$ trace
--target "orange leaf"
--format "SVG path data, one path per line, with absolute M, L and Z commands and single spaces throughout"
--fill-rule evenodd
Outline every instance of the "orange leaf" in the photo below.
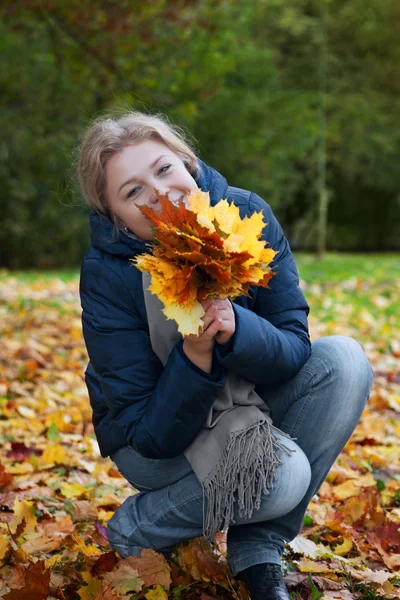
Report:
M 164 303 L 164 314 L 177 322 L 179 331 L 184 335 L 191 333 L 197 334 L 202 324 L 201 318 L 205 314 L 199 303 L 203 300 L 216 297 L 233 299 L 240 295 L 248 295 L 249 285 L 267 286 L 273 274 L 269 266 L 277 251 L 265 248 L 265 243 L 259 239 L 263 228 L 262 213 L 257 213 L 242 220 L 238 208 L 224 200 L 211 208 L 208 195 L 198 190 L 194 195 L 194 206 L 198 212 L 187 208 L 183 202 L 177 206 L 168 201 L 168 196 L 159 196 L 161 209 L 156 211 L 148 207 L 139 208 L 154 226 L 154 240 L 153 257 L 146 254 L 137 257 L 131 261 L 140 271 L 151 273 L 151 283 L 149 290 Z
M 139 578 L 143 581 L 145 587 L 156 585 L 162 585 L 168 590 L 169 590 L 171 583 L 170 567 L 164 556 L 150 549 L 141 549 L 141 556 L 130 556 L 118 562 L 118 566 L 127 565 L 131 568 L 137 570 Z
M 13 476 L 5 471 L 4 466 L 0 464 L 0 489 L 7 486 L 8 485 L 13 481 Z
M 25 583 L 22 588 L 11 590 L 8 594 L 4 596 L 4 600 L 46 600 L 49 593 L 50 579 L 50 570 L 46 569 L 45 566 L 44 561 L 39 561 L 28 567 L 25 572 Z
M 180 566 L 189 572 L 194 580 L 212 581 L 213 583 L 217 583 L 228 589 L 229 572 L 226 564 L 218 561 L 218 557 L 211 549 L 208 543 L 202 538 L 197 538 L 189 541 L 187 544 L 181 544 L 178 548 L 178 558 Z

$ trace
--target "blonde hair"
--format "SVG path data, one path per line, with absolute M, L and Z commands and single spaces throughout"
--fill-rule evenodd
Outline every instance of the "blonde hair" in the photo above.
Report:
M 111 157 L 126 147 L 147 139 L 155 139 L 164 143 L 177 155 L 183 160 L 187 169 L 192 175 L 196 175 L 199 170 L 198 160 L 194 152 L 185 140 L 183 132 L 177 127 L 169 124 L 165 117 L 158 115 L 154 116 L 135 111 L 127 113 L 118 118 L 107 116 L 96 119 L 88 128 L 80 150 L 77 168 L 77 175 L 84 198 L 89 207 L 100 213 L 107 214 L 108 210 L 105 192 L 106 186 L 105 168 L 108 161 Z

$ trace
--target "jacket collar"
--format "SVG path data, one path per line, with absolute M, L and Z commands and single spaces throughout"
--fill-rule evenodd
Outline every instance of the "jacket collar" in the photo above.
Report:
M 118 230 L 109 218 L 94 211 L 91 211 L 89 216 L 90 222 L 91 242 L 93 246 L 110 254 L 117 255 L 124 257 L 131 257 L 136 254 L 144 252 L 152 244 L 143 240 L 134 234 L 127 234 L 122 230 Z M 199 159 L 199 173 L 195 178 L 196 182 L 201 190 L 210 192 L 210 203 L 214 205 L 226 196 L 228 185 L 226 180 L 222 175 Z

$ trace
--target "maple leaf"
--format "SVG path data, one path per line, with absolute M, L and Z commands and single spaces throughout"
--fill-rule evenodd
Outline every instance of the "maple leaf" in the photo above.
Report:
M 97 594 L 101 589 L 102 583 L 97 577 L 93 577 L 89 572 L 83 572 L 81 576 L 87 585 L 82 587 L 78 590 L 78 594 L 82 600 L 94 600 Z
M 143 581 L 144 588 L 156 585 L 162 585 L 165 589 L 169 590 L 171 583 L 171 569 L 164 556 L 150 549 L 141 549 L 141 556 L 129 556 L 118 563 L 117 569 L 120 569 L 126 565 L 131 569 L 137 570 L 139 578 Z
M 83 342 L 78 340 L 79 323 L 78 276 L 67 283 L 57 276 L 27 280 L 15 274 L 3 273 L 0 294 L 8 309 L 2 314 L 0 344 L 0 434 L 2 438 L 0 476 L 0 598 L 12 590 L 31 600 L 35 594 L 24 590 L 27 570 L 40 559 L 51 573 L 48 598 L 79 598 L 78 591 L 85 587 L 80 573 L 87 571 L 100 581 L 101 588 L 91 600 L 123 600 L 112 587 L 103 584 L 102 577 L 114 569 L 118 561 L 97 529 L 96 520 L 103 527 L 124 499 L 136 491 L 119 475 L 110 460 L 101 458 L 93 433 L 90 407 L 82 375 L 88 358 Z M 308 574 L 325 564 L 330 571 L 312 574 L 313 581 L 328 599 L 349 599 L 356 596 L 398 598 L 397 576 L 400 568 L 400 554 L 397 535 L 400 524 L 400 429 L 399 372 L 400 344 L 398 340 L 400 289 L 397 283 L 399 271 L 393 258 L 386 265 L 384 256 L 379 256 L 379 267 L 384 273 L 384 278 L 372 272 L 364 279 L 356 270 L 349 278 L 347 271 L 353 257 L 347 256 L 346 270 L 340 271 L 342 263 L 331 257 L 316 267 L 311 259 L 299 257 L 300 283 L 311 306 L 310 326 L 312 339 L 334 334 L 351 335 L 362 343 L 377 375 L 371 395 L 356 430 L 306 511 L 313 521 L 296 540 L 295 550 L 285 557 L 290 566 L 286 578 L 295 596 L 309 597 Z M 178 565 L 170 559 L 172 583 L 170 597 L 196 599 L 234 596 L 232 588 L 223 588 L 213 580 L 229 581 L 242 598 L 249 600 L 244 585 L 229 578 L 231 574 L 210 576 L 210 565 L 203 566 L 202 558 L 189 552 Z M 191 260 L 201 260 L 218 277 L 230 272 L 230 261 L 223 262 L 224 246 L 208 241 L 209 255 L 203 259 L 203 245 L 193 229 L 181 235 L 164 256 L 166 263 L 178 255 L 182 244 Z M 90 500 L 66 499 L 61 493 L 62 483 L 83 485 Z M 208 231 L 233 244 L 241 244 L 229 228 L 234 220 L 228 211 L 225 232 L 214 219 L 215 231 Z M 191 298 L 189 258 L 178 292 L 170 282 L 171 292 Z M 200 280 L 197 302 L 213 292 L 211 277 Z M 8 529 L 15 517 L 13 509 L 16 500 L 29 503 L 13 526 L 14 534 Z M 351 550 L 344 558 L 334 554 L 347 538 L 353 543 Z M 309 561 L 310 571 L 300 572 L 296 561 L 301 551 Z M 56 452 L 62 451 L 57 460 L 42 461 L 42 451 Z M 249 257 L 240 252 L 241 280 L 250 271 L 244 266 Z M 340 277 L 341 285 L 332 285 L 331 261 L 335 261 L 335 279 Z M 37 364 L 31 372 L 23 363 L 31 357 Z M 71 521 L 65 519 L 66 508 L 75 524 L 71 534 Z M 370 255 L 364 262 L 370 266 L 375 259 Z M 26 528 L 29 521 L 36 526 L 28 532 Z M 195 571 L 203 577 L 194 581 Z M 145 586 L 139 598 L 149 591 Z
M 4 466 L 0 464 L 0 490 L 10 484 L 13 480 L 13 476 L 9 473 L 6 472 Z
M 343 483 L 336 486 L 333 491 L 334 494 L 337 499 L 341 500 L 355 496 L 359 494 L 360 488 L 364 487 L 375 486 L 376 484 L 372 474 L 369 473 L 365 475 L 360 476 L 356 479 L 349 479 Z
M 382 525 L 374 530 L 373 537 L 380 541 L 382 548 L 386 551 L 390 552 L 394 552 L 400 554 L 400 524 L 396 523 L 386 523 L 388 524 Z
M 86 494 L 87 491 L 85 487 L 84 487 L 78 483 L 71 484 L 65 483 L 64 482 L 61 486 L 61 494 L 67 498 L 76 498 Z
M 75 551 L 81 552 L 84 555 L 89 557 L 98 555 L 102 554 L 101 550 L 92 544 L 85 544 L 85 540 L 77 533 L 73 533 L 68 535 L 65 539 L 64 544 L 69 548 Z
M 15 461 L 22 461 L 28 459 L 33 454 L 38 454 L 42 453 L 33 447 L 27 447 L 24 443 L 20 442 L 11 442 L 11 449 L 5 455 Z
M 63 447 L 59 444 L 53 442 L 49 442 L 42 456 L 41 455 L 41 460 L 45 465 L 58 464 L 63 464 L 67 462 L 66 454 Z
M 228 588 L 228 581 L 229 577 L 228 572 L 228 568 L 226 563 L 219 562 L 218 557 L 211 549 L 208 543 L 205 542 L 204 538 L 196 538 L 185 544 L 181 544 L 178 548 L 178 559 L 181 566 L 189 571 L 194 580 L 210 581 L 217 583 L 223 587 Z
M 10 524 L 10 529 L 13 533 L 17 533 L 17 538 L 22 532 L 28 533 L 36 530 L 37 521 L 34 508 L 33 503 L 25 500 L 20 501 L 16 499 L 13 507 L 14 513 L 14 517 Z M 22 531 L 18 531 L 19 526 L 22 525 L 24 520 L 24 524 L 22 528 Z
M 97 575 L 107 573 L 113 570 L 118 563 L 115 552 L 107 552 L 99 557 L 94 564 L 92 568 L 92 574 Z
M 50 537 L 46 535 L 42 535 L 35 533 L 33 539 L 26 535 L 27 541 L 22 544 L 21 548 L 27 555 L 32 556 L 37 556 L 43 553 L 49 553 L 59 548 L 60 546 L 60 538 Z
M 34 564 L 29 566 L 25 571 L 25 579 L 23 587 L 11 590 L 9 593 L 4 596 L 4 600 L 46 600 L 49 593 L 50 581 L 50 570 L 46 569 L 44 561 L 39 561 Z
M 112 585 L 107 585 L 101 588 L 101 589 L 96 595 L 94 600 L 121 600 L 121 596 L 118 595 L 114 590 Z M 125 598 L 132 598 L 132 596 L 130 593 L 129 597 L 125 596 Z
M 341 509 L 341 513 L 343 517 L 348 523 L 352 524 L 356 523 L 360 520 L 366 515 L 368 508 L 367 501 L 358 496 L 356 497 L 351 497 Z
M 166 592 L 162 587 L 161 585 L 157 585 L 154 590 L 151 590 L 145 594 L 145 598 L 148 600 L 167 600 L 168 596 Z
M 75 523 L 76 522 L 97 519 L 97 509 L 93 501 L 83 500 L 75 500 L 64 505 L 66 510 L 70 515 Z M 87 492 L 86 487 L 84 492 Z
M 10 566 L 1 569 L 1 579 L 4 579 L 4 583 L 6 583 L 8 588 L 7 593 L 10 589 L 19 589 L 23 587 L 25 583 L 25 576 L 26 570 L 22 564 L 18 563 L 17 564 Z M 2 597 L 1 590 L 0 592 L 0 597 Z
M 204 310 L 201 304 L 202 300 L 220 297 L 233 299 L 240 295 L 248 295 L 250 285 L 268 287 L 269 280 L 276 274 L 269 267 L 277 252 L 270 248 L 266 248 L 265 242 L 259 239 L 265 226 L 261 212 L 241 219 L 238 207 L 226 200 L 222 200 L 214 206 L 210 205 L 209 194 L 198 190 L 188 195 L 189 208 L 183 202 L 177 206 L 170 202 L 167 195 L 159 195 L 161 211 L 156 211 L 147 206 L 139 207 L 154 227 L 154 238 L 153 255 L 141 255 L 131 260 L 141 272 L 150 272 L 151 280 L 149 290 L 159 298 L 164 306 L 163 311 L 167 318 L 177 321 L 179 331 L 184 335 L 198 333 L 203 323 Z
M 343 543 L 334 547 L 334 553 L 337 555 L 341 556 L 345 556 L 349 553 L 353 546 L 353 542 L 348 538 L 344 538 Z
M 0 534 L 0 565 L 2 565 L 6 560 L 9 554 L 10 550 L 10 541 L 8 536 Z
M 45 534 L 51 536 L 55 536 L 60 539 L 66 536 L 66 535 L 74 532 L 75 527 L 69 515 L 68 515 L 57 520 L 47 520 L 43 519 L 37 527 Z
M 142 591 L 144 581 L 139 577 L 138 570 L 134 568 L 126 562 L 120 561 L 115 568 L 104 576 L 103 581 L 106 585 L 110 585 L 115 592 L 120 596 L 124 596 L 129 593 L 129 598 L 133 593 Z

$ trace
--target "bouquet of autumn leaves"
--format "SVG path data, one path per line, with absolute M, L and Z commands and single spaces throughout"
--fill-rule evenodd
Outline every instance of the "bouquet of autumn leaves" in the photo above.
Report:
M 259 239 L 264 225 L 262 211 L 241 219 L 238 207 L 223 199 L 214 206 L 210 206 L 209 193 L 195 190 L 188 197 L 188 207 L 183 203 L 176 205 L 169 201 L 167 195 L 159 195 L 161 210 L 156 211 L 146 206 L 139 207 L 154 227 L 154 240 L 153 255 L 143 254 L 131 260 L 141 272 L 149 272 L 151 279 L 149 290 L 159 298 L 164 306 L 163 312 L 167 318 L 175 320 L 182 335 L 198 334 L 203 324 L 202 319 L 205 313 L 201 303 L 205 299 L 219 298 L 232 300 L 241 295 L 249 295 L 249 285 L 266 287 L 273 274 L 270 265 L 277 252 L 265 246 L 265 242 Z

